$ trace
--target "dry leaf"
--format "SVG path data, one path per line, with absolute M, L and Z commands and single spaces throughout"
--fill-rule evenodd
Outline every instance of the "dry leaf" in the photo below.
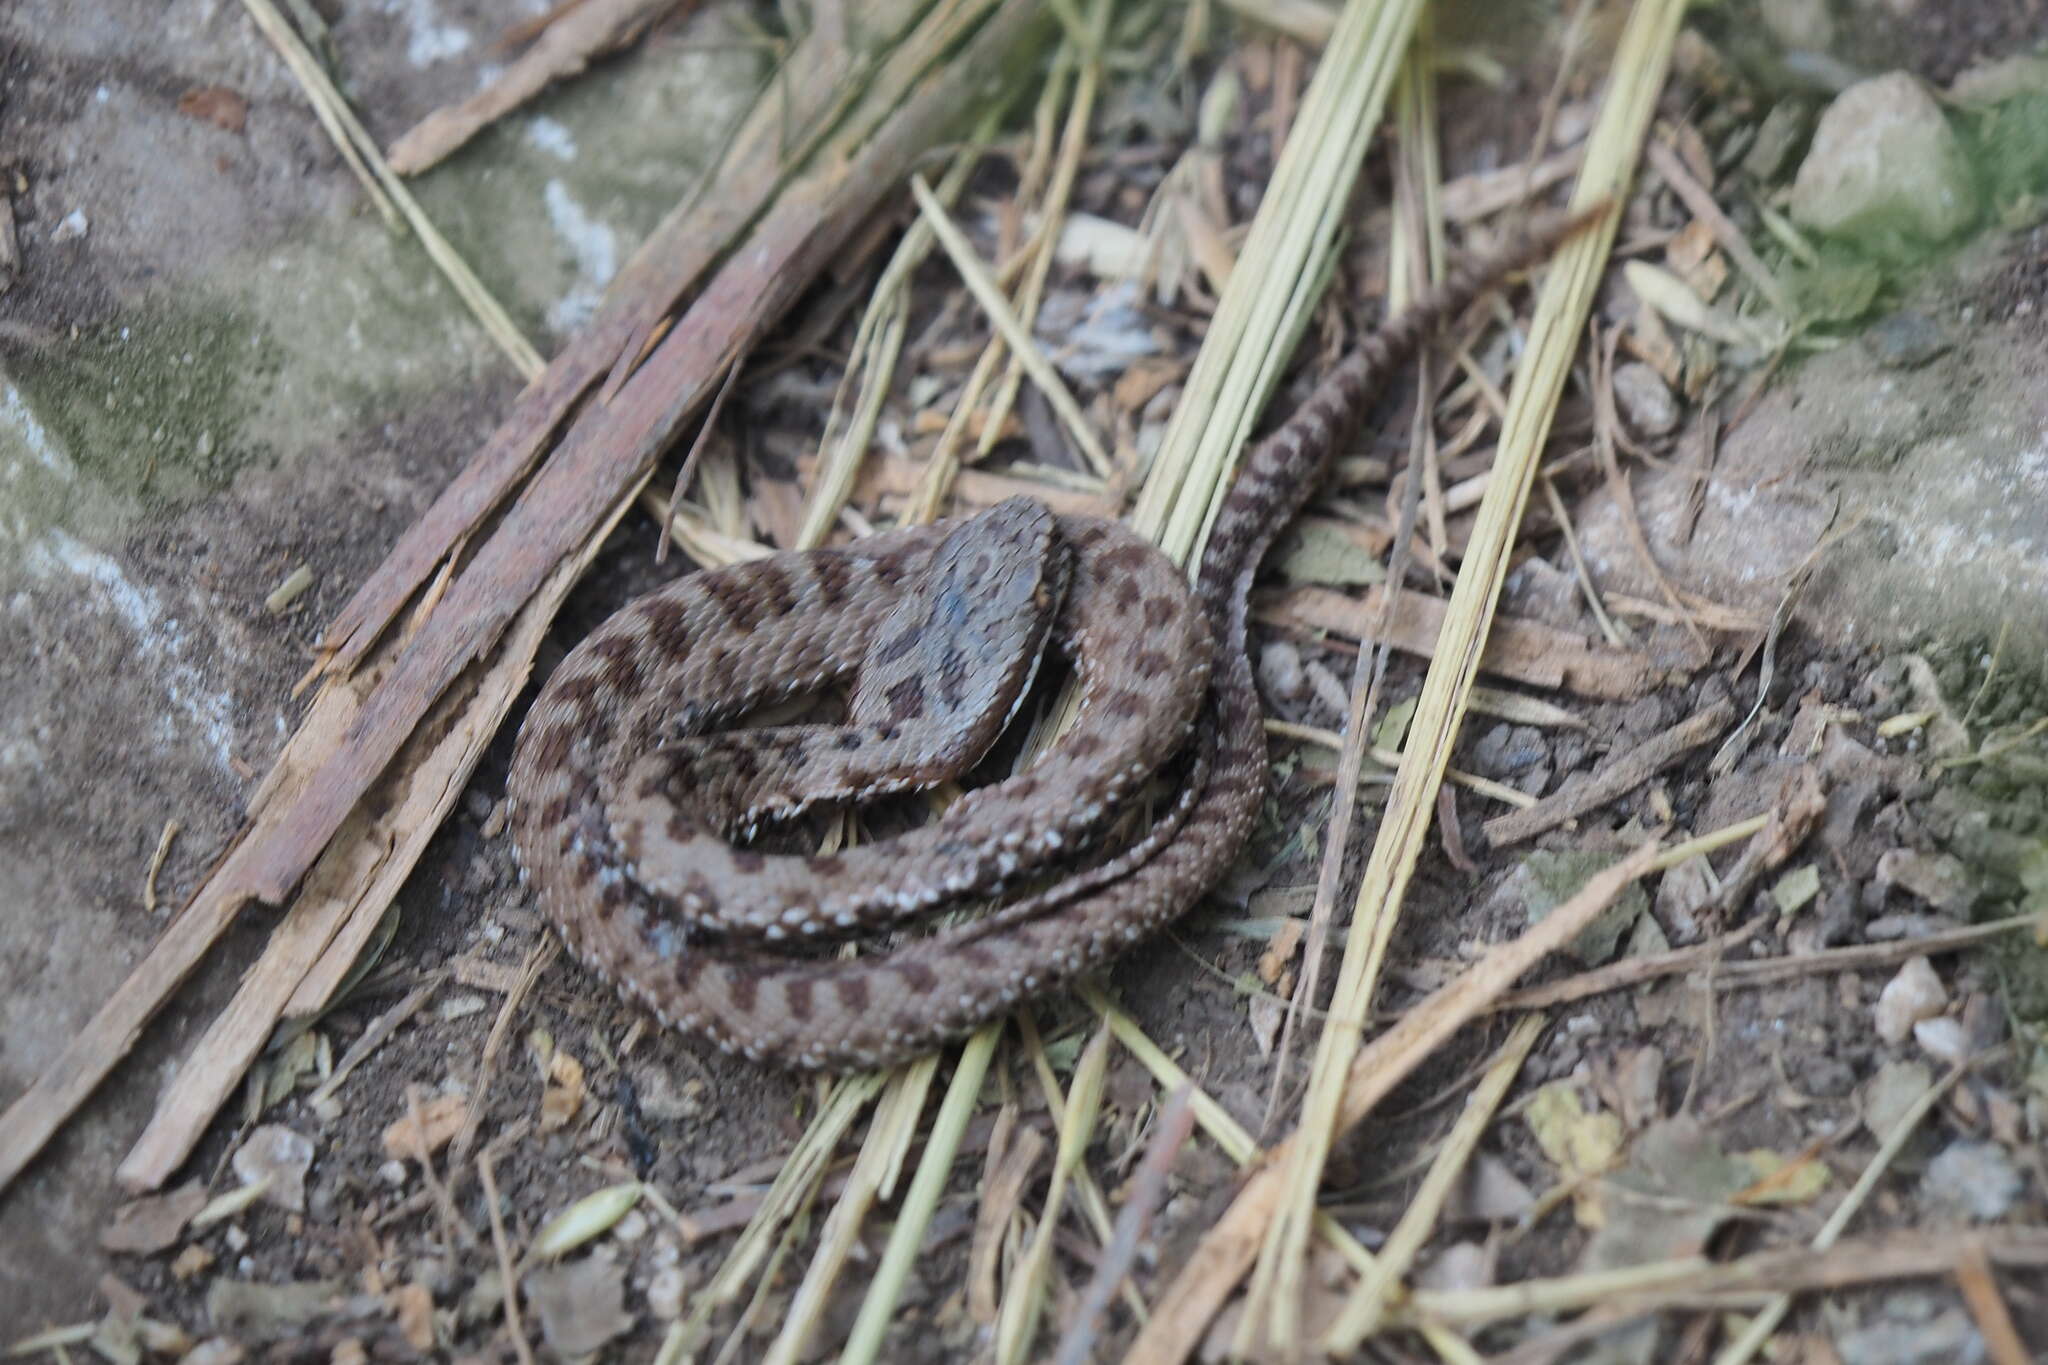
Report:
M 191 118 L 210 123 L 226 132 L 237 133 L 243 132 L 249 107 L 247 100 L 233 90 L 224 87 L 212 86 L 191 88 L 180 97 L 176 106 L 179 113 Z
M 561 1128 L 573 1119 L 581 1109 L 585 1094 L 584 1070 L 580 1062 L 567 1052 L 558 1048 L 549 1061 L 548 1076 L 541 1103 L 541 1127 L 544 1132 Z
M 147 1254 L 162 1250 L 175 1243 L 192 1217 L 205 1205 L 207 1198 L 203 1185 L 195 1181 L 169 1193 L 137 1199 L 121 1206 L 116 1212 L 113 1221 L 100 1233 L 100 1245 L 107 1251 Z
M 433 1304 L 430 1292 L 418 1282 L 411 1282 L 392 1290 L 387 1297 L 395 1316 L 401 1333 L 415 1351 L 425 1352 L 434 1347 Z
M 419 1115 L 424 1127 L 424 1150 L 429 1155 L 445 1146 L 466 1122 L 468 1108 L 466 1101 L 460 1097 L 443 1095 L 428 1100 L 419 1105 Z M 422 1151 L 421 1135 L 409 1112 L 388 1126 L 382 1136 L 382 1146 L 389 1157 L 404 1159 L 419 1159 Z
M 1524 1117 L 1539 1146 L 1566 1180 L 1577 1180 L 1603 1173 L 1613 1165 L 1622 1147 L 1623 1127 L 1618 1116 L 1596 1109 L 1589 1112 L 1572 1081 L 1554 1081 L 1535 1093 Z M 1574 1214 L 1582 1226 L 1600 1227 L 1605 1221 L 1596 1190 L 1589 1186 L 1574 1193 Z

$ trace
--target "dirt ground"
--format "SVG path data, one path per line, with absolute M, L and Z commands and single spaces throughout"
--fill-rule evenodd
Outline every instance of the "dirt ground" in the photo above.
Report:
M 0 157 L 22 262 L 0 305 L 0 1104 L 22 1093 L 124 977 L 234 836 L 246 798 L 294 728 L 312 639 L 505 412 L 520 384 L 407 241 L 383 229 L 273 53 L 233 4 L 21 1 L 0 14 Z M 1795 770 L 1818 773 L 1826 809 L 1789 869 L 1813 869 L 1811 897 L 1789 902 L 1778 870 L 1699 920 L 1676 873 L 1664 880 L 1629 952 L 1684 946 L 1753 921 L 1742 962 L 1906 942 L 2015 912 L 2048 848 L 2048 770 L 2038 738 L 1966 765 L 1942 739 L 2023 732 L 2048 706 L 2048 235 L 2036 212 L 1887 278 L 1876 303 L 1776 372 L 1722 435 L 1709 489 L 1663 458 L 1632 474 L 1634 512 L 1667 579 L 1760 624 L 1823 541 L 1774 650 L 1761 715 L 1717 772 L 1711 745 L 1533 846 L 1487 847 L 1491 802 L 1459 790 L 1458 830 L 1424 859 L 1394 943 L 1388 1019 L 1525 922 L 1533 883 L 1661 824 L 1704 831 L 1770 808 Z M 271 916 L 248 914 L 105 1086 L 0 1201 L 0 1344 L 129 1306 L 200 1339 L 233 1338 L 264 1358 L 408 1358 L 421 1295 L 444 1356 L 510 1360 L 484 1198 L 467 1166 L 440 1192 L 385 1144 L 416 1104 L 465 1102 L 500 1148 L 494 1173 L 517 1244 L 593 1189 L 638 1179 L 688 1216 L 682 1228 L 637 1208 L 589 1254 L 525 1284 L 531 1335 L 559 1357 L 575 1339 L 645 1360 L 816 1112 L 820 1089 L 658 1032 L 563 960 L 529 994 L 485 1089 L 471 1089 L 505 989 L 547 939 L 498 830 L 509 726 L 397 901 L 392 938 L 363 982 L 257 1072 L 272 1103 L 234 1101 L 179 1176 L 221 1194 L 259 1123 L 311 1140 L 302 1206 L 263 1204 L 141 1254 L 101 1246 L 125 1195 L 111 1177 L 165 1085 L 263 943 Z M 1836 1196 L 1867 1162 L 1880 1097 L 1937 1053 L 1879 1038 L 1870 1019 L 1899 962 L 1717 989 L 1702 975 L 1668 977 L 1557 1008 L 1485 1150 L 1488 1173 L 1525 1195 L 1562 1184 L 1532 1097 L 1565 1080 L 1692 1170 L 1754 1152 L 1817 1160 Z M 631 248 L 690 187 L 770 65 L 719 9 L 659 23 L 637 46 L 516 115 L 417 186 L 428 210 L 546 352 L 571 335 Z M 1172 934 L 1121 963 L 1110 984 L 1137 1021 L 1248 1129 L 1264 1132 L 1274 1069 L 1262 1043 L 1260 958 L 1279 921 L 1307 910 L 1329 805 L 1330 755 L 1276 742 L 1276 790 L 1242 874 Z M 1896 1166 L 1858 1231 L 1961 1226 L 1941 1165 L 1960 1144 L 1990 1163 L 1965 1189 L 2018 1183 L 1988 1222 L 2036 1229 L 2048 1220 L 2040 948 L 2019 933 L 1935 962 L 1947 1012 L 1975 1049 L 2005 1049 L 1959 1085 Z M 1684 629 L 1635 623 L 1664 684 L 1629 699 L 1552 695 L 1579 723 L 1550 729 L 1482 713 L 1467 723 L 1454 765 L 1538 796 L 1715 703 L 1756 704 L 1760 631 L 1717 633 L 1705 658 Z M 349 96 L 381 143 L 488 77 L 508 14 L 474 0 L 320 4 Z M 1154 13 L 1106 104 L 1122 147 L 1087 167 L 1078 206 L 1129 223 L 1186 142 L 1205 78 L 1230 64 L 1271 73 L 1270 39 L 1227 35 L 1184 77 L 1167 76 L 1176 24 Z M 1350 1229 L 1384 1236 L 1507 1024 L 1488 1023 L 1441 1052 L 1334 1161 L 1325 1204 Z M 2034 5 L 1848 5 L 1827 58 L 1854 74 L 1904 67 L 1935 83 L 2039 39 Z M 1846 1362 L 1986 1357 L 1953 1283 L 1935 1278 L 1842 1293 L 1795 1311 L 1796 1331 Z M 981 1165 L 998 1136 L 992 1105 L 979 1115 L 901 1306 L 890 1349 L 903 1360 L 969 1359 L 979 1336 L 963 1295 Z M 1444 93 L 1446 178 L 1518 159 L 1554 70 L 1500 42 L 1497 83 L 1451 82 Z M 1673 114 L 1825 99 L 1828 80 L 1719 13 L 1699 20 L 1737 92 L 1681 72 L 1663 104 Z M 754 483 L 786 482 L 817 437 L 838 373 L 821 358 L 738 395 L 727 423 L 753 432 Z M 1591 1235 L 1569 1199 L 1525 1224 L 1471 1213 L 1442 1236 L 1437 1264 L 1480 1246 L 1498 1283 L 1580 1267 Z M 1272 629 L 1256 644 L 1271 715 L 1334 728 L 1350 646 L 1304 630 Z M 1237 1186 L 1231 1163 L 1199 1141 L 1182 1153 L 1139 1278 L 1150 1289 L 1186 1258 Z M 653 523 L 631 515 L 568 602 L 540 670 L 628 597 L 675 572 L 652 565 Z M 1624 506 L 1597 477 L 1567 484 L 1579 552 L 1604 590 L 1654 601 Z M 1159 1097 L 1139 1062 L 1117 1053 L 1091 1163 L 1114 1194 L 1142 1153 Z M 1512 574 L 1502 611 L 1590 637 L 1596 629 L 1553 535 Z M 1256 97 L 1230 130 L 1225 158 L 1234 209 L 1247 218 L 1274 155 Z M 1595 1255 L 1611 1264 L 1675 1254 L 1703 1230 L 1611 1215 Z M 415 991 L 422 1002 L 325 1107 L 310 1098 L 319 1068 Z M 911 327 L 923 360 L 980 332 L 932 266 Z M 1807 1240 L 1828 1211 L 1812 1201 L 1756 1204 L 1728 1239 Z M 2048 1279 L 2039 1267 L 1999 1275 L 2023 1340 L 2048 1353 Z M 1095 1016 L 1067 1001 L 1039 1014 L 1056 1056 L 1070 1060 Z M 1911 366 L 1870 334 L 1903 316 L 1936 340 Z M 1410 419 L 1391 399 L 1359 453 L 1398 458 Z M 1002 1074 L 1027 1126 L 1055 1132 L 1024 1063 Z M 1925 1354 L 1858 1354 L 1858 1332 L 1931 1343 Z M 1192 355 L 1202 317 L 1160 315 L 1155 330 Z M 1652 1180 L 1659 1194 L 1717 1203 L 1739 1187 Z M 1385 235 L 1361 242 L 1342 285 L 1358 298 Z M 1389 698 L 1413 697 L 1424 661 L 1396 655 Z M 302 565 L 313 585 L 282 612 L 264 599 Z M 1354 875 L 1373 834 L 1373 795 L 1352 838 Z M 993 204 L 1015 181 L 993 164 L 976 187 Z M 232 91 L 243 112 L 224 121 L 198 90 Z M 851 1288 L 823 1334 L 836 1343 L 859 1303 Z M 1097 285 L 1068 270 L 1055 292 L 1085 300 Z M 1366 176 L 1375 203 L 1389 181 L 1383 150 Z M 318 1284 L 305 1302 L 247 1288 Z M 1063 1245 L 1078 1284 L 1094 1252 Z

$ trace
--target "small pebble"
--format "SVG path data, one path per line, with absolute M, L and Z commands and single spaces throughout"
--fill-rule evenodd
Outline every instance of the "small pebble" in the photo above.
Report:
M 1909 960 L 1883 989 L 1873 1012 L 1876 1031 L 1885 1042 L 1895 1045 L 1904 1041 L 1915 1024 L 1938 1015 L 1948 1002 L 1946 989 L 1925 957 L 1916 957 Z
M 1418 1287 L 1440 1292 L 1470 1291 L 1490 1287 L 1493 1281 L 1489 1272 L 1492 1258 L 1484 1247 L 1475 1242 L 1460 1242 L 1447 1248 L 1418 1272 L 1415 1281 Z
M 1861 341 L 1881 366 L 1891 369 L 1912 369 L 1921 366 L 1949 349 L 1951 344 L 1935 323 L 1919 313 L 1904 311 L 1888 315 L 1862 333 Z
M 1273 640 L 1259 651 L 1257 672 L 1262 689 L 1272 699 L 1284 701 L 1298 701 L 1304 696 L 1307 686 L 1300 650 L 1290 642 Z
M 1504 723 L 1494 725 L 1475 743 L 1470 760 L 1473 770 L 1482 775 L 1498 778 L 1508 778 L 1544 762 L 1550 752 L 1541 732 L 1532 726 L 1515 726 Z
M 1967 1030 L 1960 1020 L 1946 1015 L 1920 1021 L 1913 1026 L 1912 1033 L 1915 1041 L 1930 1057 L 1949 1065 L 1959 1064 L 1971 1054 Z
M 1961 143 L 1927 89 L 1908 72 L 1896 71 L 1858 82 L 1842 92 L 1822 114 L 1807 155 L 1797 173 L 1789 206 L 1793 221 L 1824 234 L 1860 240 L 1883 249 L 1907 241 L 1931 242 L 1951 237 L 1975 220 L 1978 204 L 1974 176 Z
M 649 1281 L 646 1291 L 646 1299 L 649 1311 L 658 1319 L 673 1320 L 681 1315 L 688 1282 L 681 1268 L 671 1265 L 657 1271 Z
M 1905 848 L 1891 848 L 1879 857 L 1875 877 L 1882 883 L 1899 887 L 1938 910 L 1953 913 L 1965 913 L 1974 901 L 1975 894 L 1968 871 L 1958 859 L 1944 854 L 1928 854 Z
M 1618 367 L 1613 374 L 1613 390 L 1620 413 L 1634 432 L 1645 437 L 1663 436 L 1674 430 L 1680 419 L 1680 409 L 1668 386 L 1655 370 L 1643 362 L 1632 362 Z

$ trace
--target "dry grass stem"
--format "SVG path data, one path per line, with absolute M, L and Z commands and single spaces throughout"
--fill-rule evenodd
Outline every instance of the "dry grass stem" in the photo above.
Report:
M 978 256 L 921 177 L 913 175 L 909 184 L 922 214 L 968 288 L 1012 352 L 1036 384 L 1095 473 L 1106 480 L 1114 468 L 1084 414 Z
M 1425 843 L 1435 800 L 1504 578 L 1510 551 L 1580 330 L 1590 309 L 1635 161 L 1663 80 L 1683 6 L 1675 0 L 1644 0 L 1635 9 L 1617 49 L 1609 88 L 1570 207 L 1579 213 L 1607 204 L 1594 228 L 1560 248 L 1542 286 L 1520 375 L 1502 431 L 1494 485 L 1482 505 L 1447 611 L 1446 629 L 1427 675 L 1392 794 L 1360 888 L 1330 1013 L 1340 1018 L 1365 1017 L 1409 878 Z M 1315 1198 L 1360 1044 L 1351 1029 L 1326 1028 L 1321 1036 L 1297 1135 L 1280 1173 L 1286 1191 L 1279 1215 L 1267 1226 L 1237 1346 L 1246 1352 L 1263 1343 L 1285 1353 L 1301 1349 L 1300 1311 Z
M 1605 910 L 1626 887 L 1656 866 L 1662 854 L 1652 843 L 1589 879 L 1579 892 L 1517 938 L 1495 947 L 1453 981 L 1433 992 L 1359 1052 L 1347 1074 L 1337 1118 L 1337 1132 L 1348 1131 L 1460 1027 L 1487 1010 L 1512 982 L 1570 941 Z M 1267 1163 L 1249 1179 L 1222 1218 L 1215 1223 L 1154 1307 L 1154 1314 L 1125 1359 L 1131 1365 L 1169 1365 L 1186 1360 L 1206 1326 L 1256 1259 L 1265 1229 L 1278 1220 L 1286 1192 L 1283 1172 L 1302 1138 L 1299 1132 L 1269 1151 Z M 1312 1228 L 1325 1226 L 1319 1209 Z
M 1381 1328 L 1395 1291 L 1432 1233 L 1457 1181 L 1548 1021 L 1541 1015 L 1529 1014 L 1519 1020 L 1471 1095 L 1423 1181 L 1377 1256 L 1375 1265 L 1350 1296 L 1342 1315 L 1325 1336 L 1321 1349 L 1338 1358 L 1352 1355 Z
M 1006 1283 L 995 1335 L 995 1358 L 999 1365 L 1017 1365 L 1029 1356 L 1047 1293 L 1054 1239 L 1060 1223 L 1070 1178 L 1082 1163 L 1100 1115 L 1101 1093 L 1109 1056 L 1110 1030 L 1101 1027 L 1081 1053 L 1060 1122 L 1052 1180 L 1033 1236 L 1024 1255 Z
M 783 1226 L 811 1203 L 838 1143 L 870 1100 L 882 1089 L 883 1077 L 869 1073 L 835 1082 L 818 1114 L 782 1164 L 766 1197 L 686 1316 L 671 1327 L 656 1357 L 658 1361 L 677 1361 L 695 1352 L 706 1336 L 711 1315 L 726 1303 L 732 1302 L 769 1255 Z
M 785 1309 L 782 1329 L 762 1359 L 763 1365 L 791 1365 L 802 1358 L 829 1305 L 832 1292 L 839 1287 L 848 1258 L 858 1245 L 862 1222 L 878 1199 L 887 1197 L 915 1139 L 918 1121 L 936 1073 L 938 1059 L 932 1056 L 891 1073 L 848 1181 L 827 1218 L 801 1284 Z
M 985 1027 L 971 1037 L 961 1051 L 943 1101 L 927 1135 L 926 1146 L 840 1358 L 843 1365 L 870 1365 L 878 1358 L 887 1331 L 972 1114 L 1001 1033 L 1000 1023 Z
M 1499 782 L 1455 769 L 1446 769 L 1446 780 L 1499 802 L 1520 809 L 1535 805 L 1537 798 Z M 1346 737 L 1330 730 L 1279 720 L 1266 720 L 1263 725 L 1269 734 L 1312 744 L 1341 752 L 1346 751 Z M 1362 747 L 1362 754 L 1389 771 L 1397 766 L 1401 758 L 1400 751 L 1370 745 Z M 1344 771 L 1340 768 L 1334 780 L 1341 785 Z

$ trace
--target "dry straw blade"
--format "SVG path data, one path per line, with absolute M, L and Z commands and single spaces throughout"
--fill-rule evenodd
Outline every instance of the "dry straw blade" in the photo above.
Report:
M 1482 650 L 1528 492 L 1619 216 L 1612 206 L 1594 228 L 1562 248 L 1543 282 L 1524 362 L 1503 426 L 1495 475 L 1481 508 L 1424 686 L 1386 813 L 1357 897 L 1350 935 L 1330 1011 L 1336 1018 L 1366 1018 L 1403 894 L 1425 841 L 1436 797 Z M 1356 1030 L 1333 1027 L 1322 1035 L 1303 1108 L 1299 1140 L 1290 1148 L 1281 1207 L 1265 1233 L 1240 1347 L 1261 1339 L 1284 1352 L 1301 1343 L 1300 1309 L 1316 1195 L 1335 1130 L 1347 1077 L 1362 1040 Z M 1627 188 L 1665 75 L 1683 7 L 1682 0 L 1643 0 L 1634 10 L 1616 51 L 1614 71 L 1571 204 L 1581 210 L 1618 199 Z

